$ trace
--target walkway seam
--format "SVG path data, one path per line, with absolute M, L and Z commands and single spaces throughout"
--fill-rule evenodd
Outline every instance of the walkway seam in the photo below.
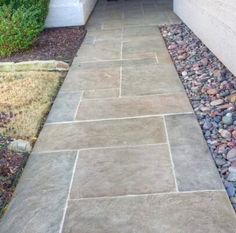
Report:
M 200 190 L 192 191 L 174 192 L 166 192 L 158 193 L 140 194 L 136 194 L 122 195 L 112 196 L 96 197 L 78 198 L 69 199 L 69 201 L 76 201 L 91 200 L 108 199 L 124 198 L 135 197 L 141 197 L 156 196 L 173 195 L 187 194 L 198 193 L 216 192 L 222 192 L 226 194 L 225 190 L 221 189 L 217 190 Z
M 149 115 L 135 116 L 129 117 L 111 118 L 98 119 L 84 120 L 79 120 L 59 122 L 46 123 L 45 125 L 56 125 L 65 124 L 82 123 L 94 122 L 109 121 L 121 120 L 136 119 L 145 118 L 158 117 L 171 116 L 176 115 L 180 115 L 195 114 L 192 112 L 181 112 L 179 113 L 175 113 L 159 114 Z
M 154 144 L 144 144 L 128 145 L 115 146 L 107 147 L 93 147 L 89 148 L 73 149 L 57 150 L 42 151 L 36 152 L 32 152 L 32 154 L 46 154 L 51 153 L 66 152 L 70 152 L 83 151 L 92 150 L 109 149 L 113 149 L 130 148 L 138 147 L 151 146 L 156 146 L 167 145 L 167 143 L 156 143 Z
M 170 158 L 172 167 L 172 171 L 175 183 L 176 191 L 179 192 L 179 190 L 176 177 L 175 170 L 175 166 L 173 160 L 171 149 L 169 139 L 167 127 L 165 117 L 163 116 L 164 127 L 165 129 L 167 143 L 168 147 L 169 153 Z
M 123 70 L 121 65 L 120 70 L 120 81 L 119 94 L 119 98 L 123 97 L 122 96 L 122 72 Z M 115 99 L 115 98 L 114 97 L 114 99 Z
M 72 187 L 74 177 L 76 168 L 79 155 L 79 151 L 77 151 L 77 152 L 73 168 L 72 173 L 72 174 L 69 187 L 68 192 L 66 203 L 64 208 L 62 220 L 61 220 L 59 233 L 62 233 L 65 220 L 65 218 L 68 206 L 69 199 Z
M 73 120 L 76 120 L 76 117 L 81 103 L 84 92 L 83 90 L 81 93 L 79 102 L 76 108 L 75 113 L 73 117 Z
M 155 94 L 141 95 L 125 95 L 121 96 L 121 99 L 138 98 L 156 97 L 161 96 L 166 96 L 180 94 L 185 94 L 184 90 L 182 91 L 173 92 L 159 93 Z M 117 97 L 106 97 L 102 98 L 89 98 L 81 100 L 83 101 L 100 100 L 105 100 L 103 99 L 109 100 L 107 99 L 113 100 L 117 100 Z M 117 87 L 113 87 L 115 88 L 106 88 L 96 89 L 92 89 L 82 90 L 85 91 L 91 91 L 104 90 L 104 91 L 112 89 L 120 89 Z M 68 91 L 64 91 L 66 94 L 66 92 L 70 93 L 74 93 L 72 90 L 72 92 Z M 79 93 L 80 92 L 75 92 L 75 93 Z

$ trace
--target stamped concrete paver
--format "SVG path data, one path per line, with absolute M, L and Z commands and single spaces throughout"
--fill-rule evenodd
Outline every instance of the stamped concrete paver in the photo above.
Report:
M 215 165 L 212 158 L 209 155 L 209 150 L 207 146 L 206 142 L 203 137 L 200 127 L 194 115 L 193 114 L 183 115 L 173 116 L 167 116 L 166 121 L 167 129 L 169 133 L 168 136 L 170 144 L 171 151 L 175 167 L 175 171 L 178 185 L 180 191 L 212 190 L 224 189 L 223 184 L 218 173 Z
M 145 57 L 151 57 L 158 56 L 159 53 L 162 53 L 166 51 L 165 45 L 163 40 L 154 39 L 151 39 L 147 40 L 135 40 L 124 42 L 123 45 L 122 57 L 125 59 L 133 59 Z
M 84 100 L 85 99 L 99 99 L 114 98 L 119 97 L 120 93 L 120 89 L 118 88 L 110 88 L 106 89 L 99 89 L 89 90 L 85 90 L 83 93 L 82 99 Z
M 32 154 L 28 162 L 15 192 L 13 199 L 8 207 L 8 211 L 2 219 L 0 225 L 0 233 L 17 233 L 21 232 L 28 233 L 54 233 L 59 232 L 60 226 L 64 211 L 64 208 L 66 204 L 71 177 L 73 172 L 73 168 L 76 158 L 76 152 L 56 152 L 58 153 L 38 154 Z
M 79 122 L 71 123 L 46 125 L 41 132 L 34 149 L 35 152 L 42 152 L 64 150 L 70 150 L 88 148 L 92 148 L 109 147 L 129 145 L 150 144 L 165 143 L 166 141 L 165 131 L 163 119 L 162 117 L 146 117 L 144 118 L 122 119 L 108 120 L 85 122 Z
M 123 34 L 123 39 L 126 43 L 126 41 L 141 40 L 159 39 L 159 40 L 163 41 L 162 38 L 162 36 L 159 30 L 156 26 L 143 26 L 139 27 L 139 26 L 137 27 L 131 27 L 133 28 L 128 27 L 124 27 Z
M 76 118 L 75 117 L 80 101 L 81 97 L 81 92 L 59 92 L 50 112 L 46 122 L 49 123 L 57 122 L 72 121 Z
M 40 134 L 26 168 L 16 190 L 16 194 L 0 224 L 1 233 L 126 233 L 235 233 L 236 225 L 236 217 L 204 139 L 199 126 L 158 28 L 161 23 L 180 23 L 179 17 L 172 13 L 172 0 L 123 0 L 113 1 L 99 0 L 87 24 L 88 33 L 83 44 L 75 57 L 69 72 L 64 82 L 47 121 Z
M 93 44 L 83 44 L 80 49 L 80 52 L 77 57 L 80 62 L 100 61 L 105 60 L 111 60 L 120 59 L 121 53 L 121 48 L 120 50 L 121 44 L 121 42 L 119 41 L 111 40 L 107 40 L 105 41 L 97 41 Z
M 120 84 L 120 70 L 119 66 L 117 67 L 111 67 L 113 68 L 106 67 L 102 68 L 104 67 L 97 68 L 99 67 L 93 67 L 81 69 L 71 69 L 69 72 L 67 77 L 62 86 L 61 90 L 64 91 L 72 91 L 93 90 L 98 89 L 115 88 L 119 88 Z
M 123 67 L 122 72 L 121 95 L 124 96 L 146 95 L 161 94 L 172 93 L 184 91 L 183 87 L 178 77 L 176 70 L 172 64 L 164 64 L 160 65 L 154 64 L 146 64 L 142 65 L 136 65 L 127 67 Z
M 81 200 L 73 200 L 69 201 L 69 205 L 64 227 L 63 233 L 73 232 L 100 233 L 116 233 L 120 232 L 125 233 L 135 232 L 144 233 L 188 233 L 192 232 L 197 233 L 234 233 L 236 228 L 236 223 L 233 210 L 229 208 L 229 201 L 226 192 L 202 192 L 197 193 L 187 193 L 160 195 L 155 195 L 135 196 L 116 198 L 85 199 Z
M 142 194 L 146 194 L 164 192 L 171 192 L 176 190 L 174 177 L 172 171 L 172 166 L 167 144 L 161 145 L 129 147 L 105 149 L 83 150 L 80 152 L 76 170 L 74 177 L 70 198 L 75 199 L 89 197 L 97 197 Z
M 191 106 L 188 102 L 188 100 L 185 93 L 179 93 L 175 94 L 172 94 L 148 96 L 133 96 L 135 97 L 118 98 L 86 100 L 81 101 L 78 113 L 76 119 L 81 120 L 104 119 L 126 117 L 131 117 L 151 115 L 166 114 L 173 114 L 193 111 Z

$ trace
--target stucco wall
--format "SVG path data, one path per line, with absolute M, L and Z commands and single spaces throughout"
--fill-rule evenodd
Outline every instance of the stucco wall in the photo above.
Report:
M 207 46 L 236 76 L 236 7 L 235 0 L 174 0 L 174 11 L 194 32 Z
M 95 5 L 97 1 L 98 0 L 51 0 L 50 3 L 49 9 L 49 13 L 46 22 L 46 27 L 55 27 L 74 26 L 83 25 L 85 24 Z

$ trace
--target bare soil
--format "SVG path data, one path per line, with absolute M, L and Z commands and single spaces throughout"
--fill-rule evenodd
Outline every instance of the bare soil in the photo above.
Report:
M 62 28 L 46 29 L 42 32 L 40 37 L 35 43 L 31 49 L 17 53 L 9 57 L 0 57 L 0 62 L 15 62 L 35 60 L 57 60 L 64 61 L 70 64 L 77 52 L 86 34 L 86 31 L 84 27 L 71 27 L 67 28 Z

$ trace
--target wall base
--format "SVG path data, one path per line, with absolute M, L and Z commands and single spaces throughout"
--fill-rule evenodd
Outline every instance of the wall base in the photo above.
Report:
M 47 27 L 57 27 L 76 26 L 85 25 L 87 20 L 91 13 L 97 1 L 98 0 L 72 0 L 68 1 L 56 0 L 51 0 L 50 4 L 48 17 L 47 17 L 45 25 Z

